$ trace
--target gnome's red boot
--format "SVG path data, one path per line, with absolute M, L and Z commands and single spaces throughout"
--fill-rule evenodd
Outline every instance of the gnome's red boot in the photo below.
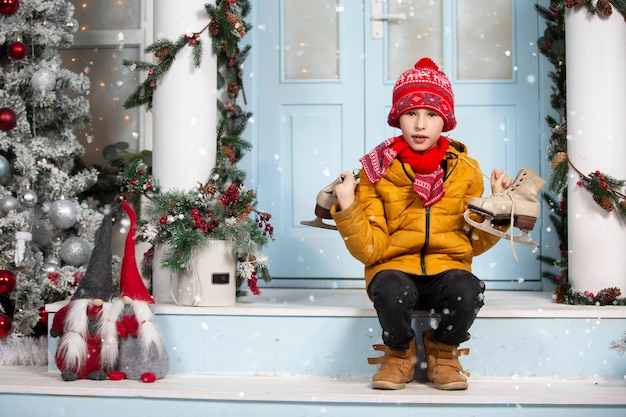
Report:
M 372 376 L 372 388 L 377 389 L 385 389 L 394 390 L 403 389 L 407 383 L 412 381 L 415 376 L 415 366 L 417 362 L 416 341 L 414 337 L 410 343 L 409 348 L 405 350 L 394 350 L 384 345 L 378 344 L 374 345 L 373 349 L 384 352 L 383 357 L 372 358 L 368 358 L 368 364 L 381 364 L 377 373 Z

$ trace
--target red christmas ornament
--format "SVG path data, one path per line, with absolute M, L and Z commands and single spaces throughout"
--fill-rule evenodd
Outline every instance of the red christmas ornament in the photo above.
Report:
M 18 11 L 19 7 L 19 0 L 0 0 L 0 13 L 6 16 L 12 15 Z
M 4 131 L 8 131 L 12 129 L 16 126 L 17 122 L 17 116 L 14 111 L 9 108 L 0 108 L 0 130 Z
M 45 308 L 46 307 L 41 307 L 39 310 L 40 318 L 39 322 L 47 327 L 48 323 L 48 313 Z
M 19 60 L 23 59 L 26 55 L 27 54 L 27 50 L 26 45 L 21 42 L 15 42 L 10 45 L 9 44 L 8 50 L 9 56 L 14 59 Z
M 3 313 L 0 313 L 0 338 L 3 338 L 7 336 L 11 333 L 12 327 L 12 322 L 11 318 L 7 315 Z
M 0 295 L 8 294 L 15 289 L 16 285 L 16 278 L 14 274 L 10 271 L 6 270 L 0 270 Z

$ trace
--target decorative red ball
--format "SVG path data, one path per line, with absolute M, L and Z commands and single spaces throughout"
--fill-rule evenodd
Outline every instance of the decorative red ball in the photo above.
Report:
M 17 116 L 14 111 L 9 108 L 0 108 L 0 130 L 4 131 L 8 131 L 14 128 L 17 124 Z
M 11 334 L 12 326 L 12 322 L 11 318 L 7 315 L 3 313 L 0 313 L 0 338 L 3 338 Z
M 0 0 L 0 13 L 6 16 L 12 15 L 12 14 L 16 13 L 19 8 L 19 0 Z
M 14 290 L 16 286 L 16 278 L 14 274 L 10 271 L 6 270 L 0 270 L 0 295 L 7 294 Z
M 27 54 L 27 50 L 26 45 L 21 42 L 15 42 L 10 45 L 9 44 L 8 50 L 9 56 L 14 59 L 19 60 L 23 59 L 26 55 Z

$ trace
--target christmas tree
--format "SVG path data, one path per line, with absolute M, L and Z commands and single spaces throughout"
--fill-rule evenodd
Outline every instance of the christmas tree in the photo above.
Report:
M 90 123 L 89 104 L 85 96 L 89 88 L 89 79 L 83 74 L 73 73 L 62 67 L 59 49 L 70 47 L 78 23 L 73 18 L 74 6 L 65 0 L 1 0 L 0 5 L 0 21 L 3 29 L 0 35 L 2 71 L 0 75 L 0 236 L 0 350 L 5 352 L 19 340 L 35 339 L 48 331 L 44 304 L 69 298 L 83 275 L 90 257 L 96 232 L 104 215 L 96 202 L 80 197 L 97 182 L 98 172 L 92 169 L 77 169 L 77 163 L 84 151 L 75 133 Z M 0 363 L 8 364 L 5 356 Z

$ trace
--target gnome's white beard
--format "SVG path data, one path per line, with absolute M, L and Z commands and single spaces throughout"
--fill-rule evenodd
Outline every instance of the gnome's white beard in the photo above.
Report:
M 87 344 L 86 339 L 88 332 L 88 324 L 87 309 L 90 303 L 89 299 L 80 299 L 76 300 L 71 300 L 68 310 L 63 329 L 63 335 L 59 343 L 58 349 L 61 354 L 68 369 L 76 371 L 82 368 L 86 360 L 87 354 Z
M 112 369 L 115 367 L 118 355 L 118 337 L 116 325 L 116 319 L 119 315 L 119 311 L 115 315 L 115 307 L 112 303 L 104 302 L 102 308 L 102 320 L 99 321 L 99 332 L 101 336 L 102 342 L 100 362 L 101 366 L 106 369 Z

